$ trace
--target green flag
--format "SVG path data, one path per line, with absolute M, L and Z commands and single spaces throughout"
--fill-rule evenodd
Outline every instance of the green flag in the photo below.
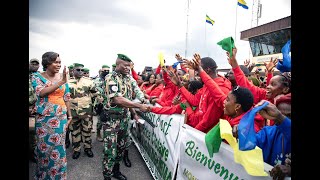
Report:
M 205 136 L 205 141 L 209 154 L 210 158 L 214 157 L 213 156 L 213 153 L 215 153 L 219 152 L 220 146 L 222 141 L 220 133 L 220 122 L 214 126 Z
M 235 47 L 233 38 L 231 37 L 227 37 L 229 38 L 225 38 L 217 43 L 217 44 L 221 46 L 222 48 L 223 49 L 229 52 L 230 54 L 230 58 L 231 58 L 233 54 L 232 53 L 232 49 Z

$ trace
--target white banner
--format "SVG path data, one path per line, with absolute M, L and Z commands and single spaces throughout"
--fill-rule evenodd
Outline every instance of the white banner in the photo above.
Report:
M 180 141 L 178 140 L 180 129 L 184 122 L 184 116 L 175 114 L 176 115 L 160 115 L 152 113 L 142 113 L 140 115 L 145 121 L 142 125 L 141 123 L 133 125 L 135 126 L 130 130 L 131 136 L 134 142 L 145 161 L 151 173 L 155 179 L 159 179 L 170 180 L 174 178 L 175 169 L 177 164 L 177 160 L 179 156 L 179 149 Z
M 183 180 L 181 179 L 190 180 L 203 180 L 212 179 L 217 180 L 221 179 L 226 180 L 239 180 L 243 179 L 248 180 L 273 179 L 269 176 L 261 177 L 248 175 L 243 166 L 235 162 L 232 148 L 224 142 L 221 143 L 220 149 L 218 153 L 214 153 L 212 158 L 210 158 L 205 142 L 205 133 L 199 131 L 185 124 L 180 131 L 180 155 L 178 165 L 177 180 Z M 269 175 L 269 171 L 273 167 L 265 163 L 265 170 Z

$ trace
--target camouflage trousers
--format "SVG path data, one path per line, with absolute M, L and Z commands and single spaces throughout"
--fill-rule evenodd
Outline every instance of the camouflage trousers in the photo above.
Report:
M 36 138 L 35 123 L 35 117 L 29 117 L 29 154 L 30 156 L 34 156 L 34 152 L 36 148 L 37 144 L 36 143 Z
M 98 133 L 102 128 L 102 124 L 100 118 L 99 114 L 98 116 L 97 114 L 97 126 L 96 124 L 97 127 L 96 128 Z
M 128 130 L 127 132 L 129 118 L 124 118 L 126 119 L 111 119 L 110 121 L 103 123 L 103 127 L 102 125 L 103 130 L 104 152 L 104 156 L 102 164 L 103 166 L 103 173 L 104 177 L 110 177 L 113 175 L 112 170 L 114 166 L 115 163 L 118 163 L 122 161 L 124 151 L 126 148 L 128 137 Z
M 130 138 L 129 134 L 130 136 L 130 131 L 132 127 L 135 120 L 129 120 L 128 124 L 127 133 L 128 131 L 128 136 L 129 136 L 126 144 L 126 150 L 128 150 L 130 145 L 132 144 L 132 139 Z
M 91 132 L 92 130 L 93 122 L 92 118 L 88 117 L 84 118 L 77 117 L 73 117 L 71 122 L 69 126 L 72 136 L 72 146 L 74 151 L 78 151 L 78 153 L 81 149 L 81 142 L 82 140 L 85 149 L 87 148 L 91 148 L 92 146 Z

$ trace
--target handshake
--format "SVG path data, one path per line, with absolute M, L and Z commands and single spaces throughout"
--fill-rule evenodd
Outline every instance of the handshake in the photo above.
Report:
M 152 108 L 152 106 L 145 104 L 140 104 L 139 109 L 141 112 L 150 112 Z

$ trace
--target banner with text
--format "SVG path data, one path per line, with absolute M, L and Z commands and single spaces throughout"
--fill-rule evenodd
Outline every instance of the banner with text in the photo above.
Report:
M 179 135 L 180 129 L 184 122 L 184 116 L 176 114 L 174 115 L 160 115 L 152 113 L 138 113 L 145 121 L 143 124 L 139 123 L 134 123 L 133 127 L 131 127 L 130 132 L 132 138 L 134 142 L 146 163 L 152 175 L 156 179 L 160 179 L 169 180 L 173 179 L 179 155 L 179 148 L 180 144 Z
M 239 164 L 234 161 L 234 156 L 232 148 L 224 142 L 221 143 L 220 149 L 218 153 L 214 153 L 212 158 L 210 158 L 205 142 L 205 133 L 197 130 L 185 124 L 180 131 L 180 154 L 177 175 L 177 179 L 180 180 L 184 179 L 189 180 L 200 180 L 213 179 L 217 180 L 221 179 L 226 180 L 239 180 L 243 179 L 248 180 L 273 179 L 269 176 L 260 177 L 258 176 L 250 176 L 245 170 L 242 165 Z M 268 172 L 273 167 L 265 163 L 264 166 L 265 172 Z

